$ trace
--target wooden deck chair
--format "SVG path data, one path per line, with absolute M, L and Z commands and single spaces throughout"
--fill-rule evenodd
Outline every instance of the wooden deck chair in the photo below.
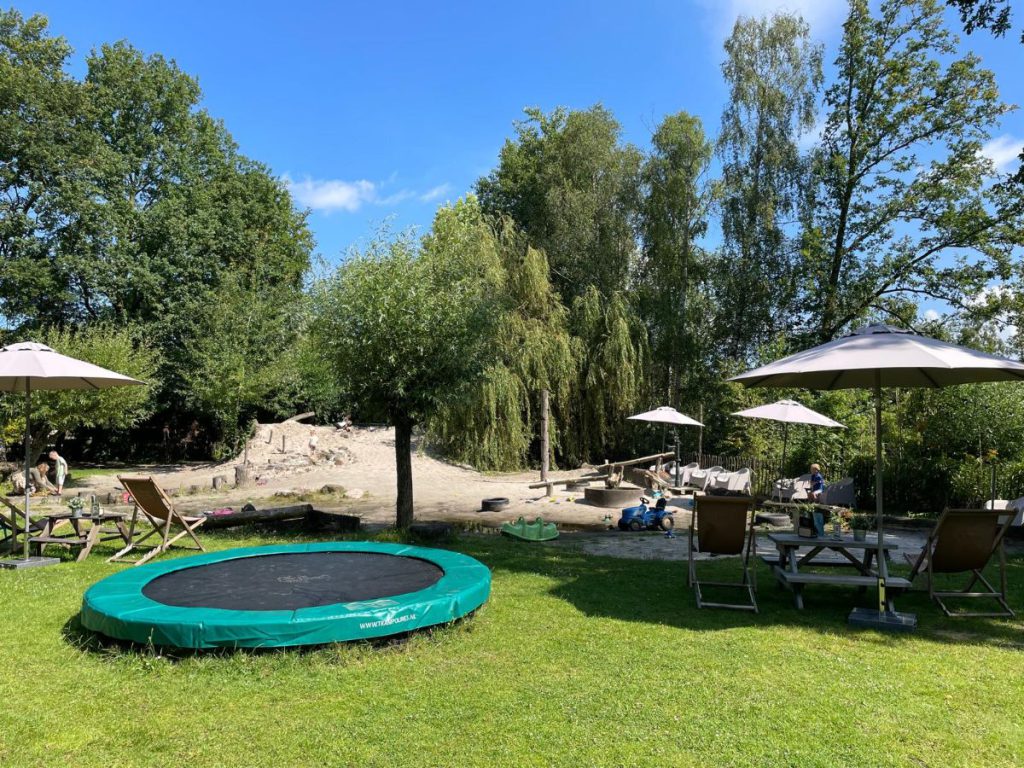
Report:
M 904 555 L 913 568 L 908 578 L 911 582 L 922 573 L 926 576 L 929 595 L 949 617 L 1011 617 L 1015 615 L 1006 602 L 1007 582 L 1003 540 L 1013 518 L 1004 510 L 947 509 L 942 514 L 931 532 L 921 553 L 915 558 Z M 991 598 L 997 601 L 1003 610 L 998 612 L 950 612 L 943 598 Z M 971 573 L 971 579 L 961 591 L 936 591 L 934 581 L 934 574 Z M 981 573 L 994 555 L 998 557 L 1000 588 L 996 589 Z M 979 582 L 989 591 L 970 591 Z
M 754 550 L 753 499 L 748 497 L 700 496 L 695 498 L 695 507 L 688 538 L 688 585 L 694 588 L 698 608 L 713 607 L 758 611 L 756 600 L 756 576 L 751 566 L 751 557 Z M 701 581 L 697 578 L 694 539 L 696 533 L 696 551 L 713 555 L 739 555 L 741 559 L 742 577 L 741 582 L 719 582 Z M 749 603 L 721 603 L 704 601 L 701 586 L 733 587 L 745 590 L 749 597 Z
M 167 550 L 181 538 L 187 536 L 196 544 L 185 548 L 206 551 L 195 532 L 207 519 L 203 516 L 189 516 L 178 512 L 169 498 L 151 477 L 126 477 L 118 475 L 118 480 L 131 495 L 134 502 L 134 509 L 129 528 L 129 535 L 133 542 L 109 558 L 108 563 L 124 560 L 129 553 L 138 549 L 149 549 L 147 553 L 135 561 L 136 565 L 144 563 Z M 140 511 L 152 526 L 151 530 L 135 540 L 135 527 Z M 141 545 L 153 536 L 159 537 L 159 543 Z M 171 530 L 174 525 L 183 529 L 175 533 Z

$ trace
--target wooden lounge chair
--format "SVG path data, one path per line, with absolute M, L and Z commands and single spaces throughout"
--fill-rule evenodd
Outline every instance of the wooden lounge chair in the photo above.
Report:
M 1002 510 L 947 509 L 940 516 L 921 553 L 915 558 L 905 555 L 912 568 L 907 580 L 912 581 L 923 572 L 927 580 L 929 595 L 949 617 L 1013 617 L 1014 613 L 1006 603 L 1007 581 L 1003 540 L 1013 516 Z M 1003 608 L 998 612 L 950 612 L 943 598 L 992 598 Z M 953 574 L 970 573 L 971 578 L 964 588 L 958 591 L 936 591 L 934 581 L 934 574 Z M 1000 585 L 998 591 L 981 573 L 995 554 L 998 558 Z M 979 581 L 989 591 L 970 591 Z
M 713 607 L 758 611 L 755 594 L 756 590 L 756 577 L 751 566 L 751 556 L 754 550 L 754 533 L 752 513 L 754 500 L 749 497 L 700 496 L 695 499 L 694 515 L 689 534 L 688 563 L 688 585 L 694 588 L 698 608 Z M 716 555 L 740 555 L 742 567 L 742 580 L 738 582 L 717 582 L 701 581 L 697 578 L 694 539 L 696 533 L 696 551 Z M 721 603 L 704 601 L 701 586 L 733 587 L 745 590 L 749 597 L 749 603 Z
M 190 516 L 178 512 L 169 498 L 151 477 L 126 477 L 118 475 L 118 479 L 134 500 L 134 509 L 129 528 L 130 543 L 107 561 L 116 562 L 126 559 L 128 554 L 137 549 L 149 549 L 147 553 L 135 561 L 136 565 L 144 563 L 167 550 L 183 537 L 189 536 L 196 545 L 184 548 L 206 551 L 195 532 L 206 520 L 205 516 Z M 135 525 L 140 511 L 152 526 L 151 530 L 137 539 L 134 538 Z M 153 536 L 159 537 L 159 543 L 141 545 Z M 176 526 L 183 529 L 175 533 L 171 529 Z

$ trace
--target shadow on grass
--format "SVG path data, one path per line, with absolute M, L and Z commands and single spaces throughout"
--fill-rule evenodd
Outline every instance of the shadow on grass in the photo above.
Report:
M 791 593 L 778 585 L 766 565 L 757 563 L 758 613 L 720 609 L 697 609 L 693 590 L 686 585 L 686 561 L 634 560 L 596 556 L 578 552 L 498 539 L 478 540 L 464 539 L 457 548 L 484 561 L 496 573 L 529 573 L 556 580 L 548 594 L 566 601 L 588 616 L 665 626 L 694 631 L 721 631 L 742 627 L 761 628 L 785 626 L 827 633 L 857 633 L 870 642 L 896 643 L 915 637 L 943 642 L 977 644 L 1024 649 L 1024 623 L 1019 619 L 946 617 L 921 589 L 921 580 L 916 589 L 897 598 L 897 610 L 918 614 L 919 627 L 915 634 L 882 634 L 849 628 L 847 616 L 854 606 L 876 607 L 876 590 L 813 585 L 804 589 L 804 610 L 796 610 Z M 740 571 L 737 558 L 723 558 L 697 563 L 699 579 L 738 582 Z M 1024 557 L 1008 559 L 1009 602 L 1016 612 L 1024 600 Z M 705 589 L 705 599 L 742 603 L 746 591 L 721 589 L 714 592 Z M 961 588 L 966 580 L 952 577 L 941 583 L 944 588 Z M 981 610 L 983 601 L 971 601 L 970 610 Z M 906 575 L 908 568 L 896 567 L 894 575 Z
M 473 631 L 473 624 L 477 611 L 449 623 L 385 637 L 319 645 L 257 648 L 249 647 L 230 647 L 198 649 L 159 646 L 112 639 L 82 626 L 80 613 L 76 613 L 62 626 L 61 635 L 68 645 L 80 652 L 112 659 L 133 659 L 142 663 L 147 659 L 160 659 L 173 664 L 192 659 L 251 657 L 282 655 L 316 656 L 323 660 L 343 665 L 371 653 L 402 651 L 420 643 L 447 642 L 453 635 Z
M 920 626 L 915 634 L 884 634 L 854 629 L 847 625 L 847 616 L 854 606 L 874 607 L 875 590 L 811 585 L 804 592 L 805 610 L 796 610 L 790 592 L 778 586 L 766 565 L 757 563 L 758 613 L 696 608 L 693 591 L 686 584 L 686 561 L 638 560 L 591 555 L 572 549 L 519 542 L 497 536 L 464 536 L 453 542 L 416 541 L 387 529 L 370 535 L 310 533 L 294 530 L 287 535 L 288 542 L 366 539 L 404 542 L 455 549 L 477 558 L 490 567 L 498 581 L 504 575 L 536 575 L 551 581 L 546 594 L 566 602 L 588 617 L 671 627 L 689 631 L 725 631 L 740 628 L 790 627 L 828 634 L 858 634 L 865 643 L 889 645 L 915 638 L 945 643 L 983 645 L 1024 650 L 1024 621 L 1018 619 L 948 618 L 921 590 L 921 580 L 914 591 L 896 598 L 898 610 L 917 614 Z M 402 648 L 409 642 L 445 642 L 452 632 L 471 631 L 476 620 L 472 615 L 447 625 L 377 640 L 304 648 L 187 650 L 161 648 L 114 641 L 83 628 L 77 613 L 62 628 L 65 642 L 83 652 L 110 656 L 159 657 L 174 661 L 199 656 L 321 653 L 328 659 L 342 663 L 363 653 Z M 234 546 L 282 543 L 281 532 L 242 528 L 236 530 L 211 532 L 205 538 L 218 549 Z M 737 559 L 723 558 L 697 563 L 701 580 L 735 581 L 740 576 Z M 1008 559 L 1009 604 L 1020 616 L 1024 599 L 1024 555 Z M 706 593 L 709 600 L 742 601 L 737 589 Z M 514 593 L 497 599 L 514 600 L 519 585 L 513 582 L 500 585 L 499 590 L 509 587 Z M 964 582 L 952 576 L 939 584 L 945 588 L 958 588 Z M 897 565 L 893 575 L 905 575 L 908 569 Z M 980 610 L 982 600 L 969 607 Z

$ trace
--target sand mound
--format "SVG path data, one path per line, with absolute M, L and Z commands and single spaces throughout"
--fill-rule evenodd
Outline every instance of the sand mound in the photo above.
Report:
M 333 426 L 313 426 L 290 420 L 279 423 L 258 424 L 254 435 L 249 441 L 244 451 L 232 463 L 241 463 L 248 461 L 254 475 L 260 478 L 291 476 L 323 468 L 344 466 L 356 462 L 354 452 L 346 445 L 353 433 Z

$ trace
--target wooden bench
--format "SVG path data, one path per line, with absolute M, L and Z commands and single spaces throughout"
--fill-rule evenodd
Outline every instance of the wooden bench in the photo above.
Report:
M 606 475 L 589 475 L 572 478 L 566 478 L 555 480 L 549 480 L 537 482 L 529 484 L 528 488 L 533 489 L 546 488 L 545 496 L 552 496 L 554 492 L 554 487 L 558 485 L 570 486 L 570 485 L 605 479 Z
M 814 566 L 833 567 L 850 567 L 851 564 L 849 560 L 838 555 L 830 555 L 822 553 L 815 557 L 813 561 L 810 565 Z M 770 567 L 780 566 L 780 556 L 776 553 L 770 554 L 759 554 L 759 558 L 762 562 Z
M 826 584 L 842 586 L 871 587 L 877 585 L 878 579 L 874 576 L 838 574 L 825 574 L 801 572 L 796 574 L 778 569 L 774 572 L 778 578 L 789 583 L 812 584 Z M 888 577 L 885 586 L 889 589 L 909 589 L 912 583 L 903 577 Z

